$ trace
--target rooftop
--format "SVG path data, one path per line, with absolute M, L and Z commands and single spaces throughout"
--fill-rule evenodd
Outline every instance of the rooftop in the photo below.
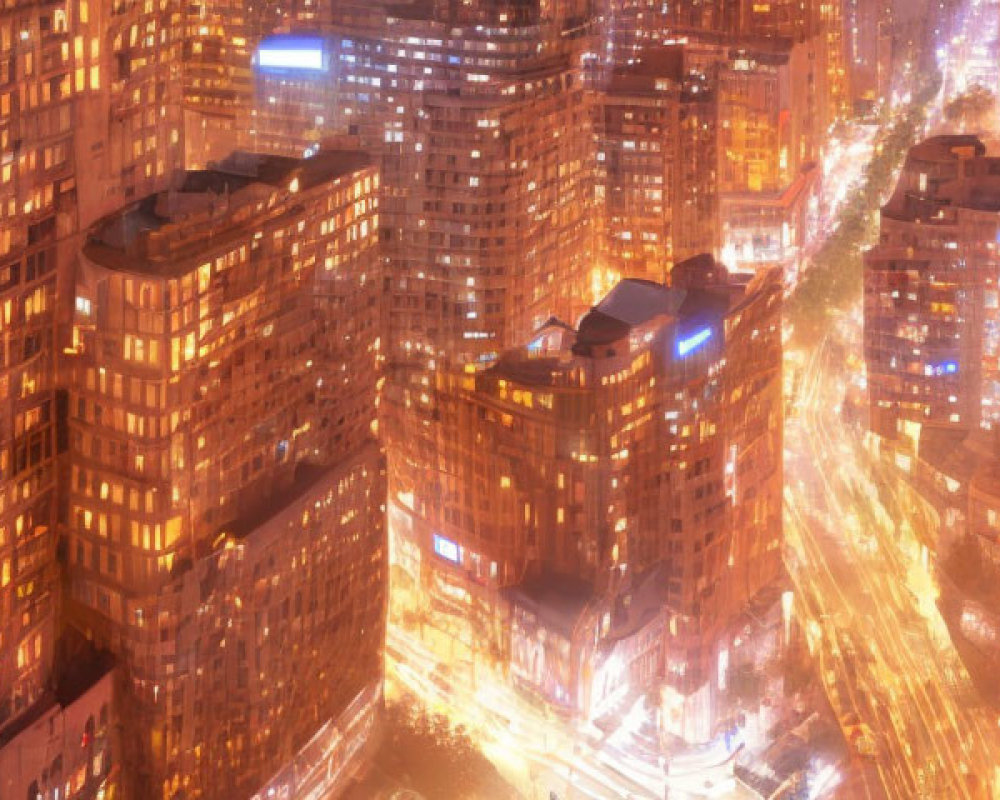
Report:
M 683 46 L 666 46 L 646 50 L 641 53 L 640 57 L 631 64 L 614 70 L 614 77 L 640 76 L 650 78 L 667 78 L 676 81 L 680 81 L 684 75 L 685 59 L 685 54 Z
M 993 213 L 1000 212 L 1000 158 L 988 156 L 986 146 L 977 135 L 941 135 L 928 138 L 911 148 L 891 198 L 882 211 L 885 217 L 902 221 L 953 224 L 956 220 L 954 209 Z
M 209 169 L 177 173 L 169 190 L 148 196 L 97 221 L 89 231 L 83 254 L 93 262 L 112 269 L 156 275 L 176 275 L 190 268 L 189 259 L 197 256 L 210 243 L 214 247 L 232 237 L 240 222 L 276 190 L 290 192 L 293 181 L 298 181 L 295 191 L 303 192 L 369 166 L 371 161 L 367 154 L 358 151 L 324 150 L 308 160 L 238 151 Z M 183 232 L 178 226 L 185 222 Z
M 978 136 L 970 134 L 944 134 L 930 137 L 913 146 L 908 153 L 907 162 L 912 159 L 925 161 L 940 160 L 954 161 L 958 159 L 963 151 L 971 153 L 978 157 L 987 155 L 985 145 Z
M 643 279 L 623 279 L 582 318 L 576 330 L 553 317 L 537 330 L 527 346 L 506 350 L 486 373 L 531 385 L 551 385 L 561 382 L 573 364 L 573 357 L 594 358 L 602 353 L 593 349 L 611 345 L 628 337 L 634 329 L 658 320 L 661 325 L 676 323 L 682 328 L 714 324 L 741 304 L 753 299 L 757 276 L 747 273 L 731 273 L 708 253 L 677 263 L 672 270 L 670 286 Z
M 659 317 L 669 320 L 681 320 L 711 316 L 720 316 L 730 309 L 733 288 L 742 289 L 741 285 L 732 283 L 727 269 L 708 254 L 702 254 L 677 264 L 671 274 L 671 286 L 640 279 L 626 279 L 618 283 L 580 322 L 574 352 L 580 355 L 589 355 L 591 347 L 610 344 L 628 335 L 630 331 Z
M 533 614 L 545 629 L 571 638 L 577 623 L 594 597 L 593 587 L 588 583 L 578 579 L 566 576 L 543 575 L 524 582 L 507 590 L 512 604 Z

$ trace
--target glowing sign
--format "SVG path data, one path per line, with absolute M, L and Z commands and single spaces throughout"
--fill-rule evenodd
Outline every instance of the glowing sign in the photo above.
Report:
M 433 548 L 435 553 L 441 557 L 455 564 L 460 563 L 461 557 L 461 551 L 459 546 L 454 542 L 437 534 L 433 534 Z
M 677 340 L 677 352 L 679 357 L 684 357 L 698 348 L 710 339 L 712 335 L 712 328 L 704 328 L 686 338 Z
M 283 71 L 287 70 L 326 71 L 326 62 L 323 39 L 310 37 L 273 36 L 263 41 L 257 51 L 256 64 L 261 69 Z
M 724 476 L 724 487 L 726 496 L 730 498 L 734 506 L 736 505 L 737 493 L 737 471 L 738 445 L 732 444 L 729 448 L 729 454 L 725 465 Z
M 925 368 L 925 375 L 933 374 L 939 376 L 943 374 L 956 374 L 958 370 L 958 363 L 954 361 L 947 361 L 933 366 L 929 365 Z

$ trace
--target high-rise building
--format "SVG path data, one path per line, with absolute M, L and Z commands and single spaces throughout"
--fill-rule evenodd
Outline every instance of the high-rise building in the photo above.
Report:
M 392 7 L 379 18 L 352 16 L 338 21 L 326 35 L 300 32 L 266 39 L 256 53 L 256 102 L 243 128 L 252 149 L 298 155 L 330 137 L 346 137 L 379 157 L 383 176 L 381 233 L 387 261 L 387 350 L 390 356 L 451 357 L 468 362 L 491 356 L 523 339 L 554 312 L 570 318 L 586 309 L 580 301 L 590 283 L 592 236 L 592 133 L 578 57 L 586 41 L 577 27 L 582 24 L 569 5 L 548 13 L 548 6 L 497 3 L 444 8 Z
M 91 88 L 90 37 L 73 36 L 87 20 L 87 3 L 18 3 L 0 9 L 0 408 L 4 409 L 0 423 L 0 734 L 36 702 L 44 702 L 43 693 L 51 679 L 58 625 L 58 572 L 56 566 L 57 399 L 56 368 L 58 305 L 69 274 L 68 244 L 77 227 L 77 170 L 73 134 L 75 100 Z
M 882 210 L 879 243 L 865 256 L 865 356 L 867 361 L 871 428 L 877 435 L 913 452 L 925 427 L 965 430 L 995 427 L 1000 419 L 1000 263 L 997 251 L 1000 225 L 1000 159 L 988 156 L 985 145 L 975 136 L 934 136 L 910 150 L 892 197 Z
M 702 252 L 716 252 L 720 243 L 717 201 L 717 176 L 718 108 L 715 95 L 703 73 L 686 70 L 683 47 L 673 47 L 645 53 L 630 66 L 615 69 L 603 90 L 594 99 L 597 145 L 596 168 L 597 205 L 603 216 L 600 233 L 603 241 L 601 255 L 609 269 L 619 276 L 665 281 L 674 263 Z
M 792 264 L 808 233 L 812 216 L 811 201 L 819 186 L 818 161 L 824 134 L 831 120 L 824 115 L 827 95 L 821 65 L 822 38 L 816 36 L 800 41 L 778 38 L 745 39 L 731 44 L 704 39 L 692 40 L 686 47 L 692 68 L 708 75 L 718 108 L 718 200 L 723 257 L 740 268 L 753 269 Z
M 892 0 L 844 0 L 843 12 L 845 59 L 848 70 L 851 103 L 856 112 L 869 112 L 881 101 L 887 98 L 890 85 L 892 62 Z
M 169 189 L 141 198 L 93 224 L 79 258 L 72 339 L 64 370 L 69 396 L 69 462 L 66 527 L 70 622 L 119 657 L 128 691 L 122 706 L 127 729 L 125 785 L 131 797 L 248 795 L 261 786 L 325 724 L 380 681 L 384 576 L 384 470 L 379 450 L 371 443 L 379 362 L 378 172 L 357 152 L 325 151 L 307 160 L 238 153 L 209 170 L 178 173 Z
M 539 624 L 566 642 L 558 675 L 530 678 L 548 702 L 592 716 L 606 692 L 581 676 L 607 677 L 597 660 L 581 668 L 580 653 L 606 652 L 602 639 L 642 629 L 620 623 L 633 601 L 662 614 L 662 633 L 626 649 L 645 669 L 629 664 L 629 673 L 643 675 L 656 663 L 669 689 L 665 725 L 672 735 L 705 739 L 722 710 L 715 702 L 715 676 L 729 624 L 780 575 L 782 448 L 780 325 L 781 281 L 775 270 L 752 277 L 729 273 L 706 255 L 676 265 L 669 286 L 645 280 L 622 280 L 575 328 L 552 319 L 523 347 L 505 352 L 488 370 L 439 372 L 432 385 L 421 373 L 391 383 L 384 402 L 389 458 L 390 533 L 395 584 L 391 616 L 399 625 L 420 631 L 428 647 L 458 665 L 510 659 L 514 671 L 529 679 L 531 659 L 522 652 Z
M 84 0 L 56 3 L 8 3 L 0 12 L 0 406 L 3 410 L 0 426 L 0 794 L 16 797 L 54 796 L 88 798 L 114 794 L 118 786 L 117 718 L 113 692 L 113 663 L 105 654 L 83 653 L 72 645 L 64 628 L 62 576 L 57 537 L 66 457 L 65 394 L 60 391 L 57 357 L 61 344 L 60 329 L 71 313 L 72 273 L 79 229 L 90 210 L 90 152 L 83 148 L 79 132 L 88 107 L 101 99 L 105 81 L 100 5 Z
M 678 58 L 676 72 L 683 81 L 709 90 L 700 101 L 714 100 L 717 165 L 713 170 L 698 164 L 697 179 L 713 178 L 714 213 L 703 207 L 698 221 L 718 219 L 722 227 L 712 240 L 698 235 L 679 252 L 677 258 L 707 250 L 720 253 L 726 262 L 740 268 L 753 269 L 794 265 L 818 214 L 822 147 L 830 124 L 844 112 L 840 30 L 833 5 L 754 4 L 741 10 L 736 4 L 675 4 L 669 6 L 614 2 L 601 32 L 603 47 L 597 67 L 591 70 L 596 107 L 620 103 L 622 75 L 631 73 L 634 86 L 638 72 L 664 71 L 666 63 Z M 605 234 L 613 239 L 622 233 L 614 229 L 615 197 L 608 195 L 597 203 L 609 203 Z M 641 180 L 646 159 L 639 154 L 630 157 Z M 672 226 L 682 236 L 690 225 Z M 683 57 L 666 55 L 666 48 L 683 53 Z M 599 180 L 608 169 L 598 161 Z M 622 170 L 623 180 L 632 180 L 626 168 Z M 639 246 L 626 244 L 625 252 Z M 681 157 L 674 164 L 689 163 Z
M 80 195 L 81 231 L 99 216 L 167 185 L 174 171 L 183 167 L 182 72 L 182 45 L 184 29 L 179 4 L 174 2 L 134 3 L 119 0 L 78 0 L 80 29 L 72 42 L 75 54 L 87 62 L 75 70 L 74 86 L 90 88 L 78 98 L 74 137 L 78 169 L 86 172 L 86 179 L 79 181 Z

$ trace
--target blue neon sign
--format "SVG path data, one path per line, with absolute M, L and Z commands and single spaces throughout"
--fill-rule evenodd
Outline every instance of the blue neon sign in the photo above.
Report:
M 954 361 L 947 361 L 928 368 L 935 375 L 939 376 L 943 374 L 956 374 L 958 371 L 958 363 Z
M 712 332 L 711 328 L 706 327 L 683 339 L 677 339 L 677 355 L 683 358 L 701 346 L 712 337 Z
M 461 560 L 461 549 L 456 543 L 436 533 L 433 536 L 433 547 L 435 554 L 455 564 L 459 564 Z
M 327 71 L 327 63 L 324 39 L 317 37 L 310 37 L 279 35 L 267 38 L 261 44 L 256 52 L 255 62 L 260 70 L 281 72 L 292 71 L 323 72 Z

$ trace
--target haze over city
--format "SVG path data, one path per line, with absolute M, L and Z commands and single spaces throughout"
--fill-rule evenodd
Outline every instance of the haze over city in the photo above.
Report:
M 1000 800 L 1000 271 L 1000 0 L 0 0 L 0 800 Z

